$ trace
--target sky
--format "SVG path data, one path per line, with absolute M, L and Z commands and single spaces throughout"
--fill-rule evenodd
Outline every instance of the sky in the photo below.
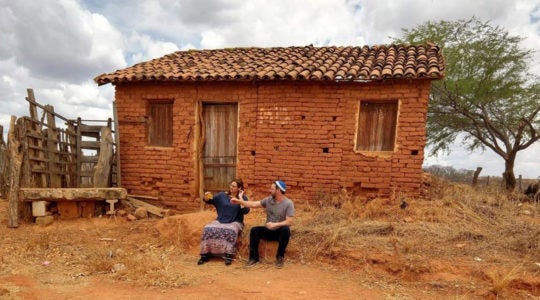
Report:
M 114 85 L 97 86 L 92 79 L 98 75 L 111 72 L 179 50 L 237 47 L 280 47 L 313 45 L 318 46 L 355 46 L 389 44 L 396 37 L 400 37 L 403 29 L 413 28 L 427 21 L 470 19 L 474 16 L 481 20 L 503 28 L 512 34 L 524 37 L 523 48 L 537 50 L 536 61 L 530 69 L 540 76 L 540 0 L 452 0 L 397 0 L 385 1 L 363 0 L 118 0 L 0 0 L 0 125 L 4 127 L 4 140 L 6 140 L 11 116 L 28 116 L 27 88 L 32 88 L 39 104 L 52 104 L 56 112 L 69 119 L 80 117 L 91 120 L 112 118 L 112 104 L 114 100 Z M 457 140 L 448 154 L 426 156 L 424 165 L 452 166 L 457 170 L 483 168 L 482 175 L 500 176 L 504 169 L 504 160 L 489 150 L 469 152 Z M 526 178 L 540 177 L 540 141 L 534 146 L 518 153 L 514 172 Z

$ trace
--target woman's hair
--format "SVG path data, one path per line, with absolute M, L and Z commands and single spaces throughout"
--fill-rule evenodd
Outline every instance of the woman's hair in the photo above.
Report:
M 238 178 L 231 180 L 231 183 L 234 182 L 237 184 L 238 190 L 243 190 L 244 188 L 244 184 L 242 180 L 243 179 Z M 230 194 L 230 190 L 226 193 L 229 194 Z
M 242 180 L 243 179 L 237 178 L 233 180 L 232 181 L 232 182 L 236 182 L 239 190 L 245 189 L 244 188 L 244 184 Z

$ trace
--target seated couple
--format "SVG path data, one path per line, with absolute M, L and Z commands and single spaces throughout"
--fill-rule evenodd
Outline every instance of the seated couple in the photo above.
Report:
M 208 224 L 204 228 L 201 241 L 201 256 L 198 262 L 199 266 L 207 261 L 212 254 L 224 257 L 226 265 L 230 265 L 236 252 L 236 241 L 239 233 L 243 228 L 243 215 L 248 213 L 250 208 L 265 208 L 267 215 L 265 226 L 255 226 L 250 230 L 249 260 L 246 266 L 250 267 L 256 265 L 259 261 L 259 243 L 261 239 L 279 241 L 275 265 L 279 268 L 283 267 L 285 251 L 290 238 L 290 226 L 292 226 L 295 212 L 293 202 L 285 196 L 286 186 L 282 180 L 273 181 L 269 190 L 271 195 L 259 201 L 248 201 L 243 191 L 244 185 L 241 179 L 234 179 L 230 185 L 230 189 L 228 193 L 223 192 L 203 200 L 209 204 L 213 204 L 216 208 L 218 216 L 216 220 Z M 205 198 L 210 194 L 206 193 Z

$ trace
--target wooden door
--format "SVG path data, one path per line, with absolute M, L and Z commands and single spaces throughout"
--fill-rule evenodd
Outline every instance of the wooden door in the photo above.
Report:
M 228 183 L 236 177 L 237 146 L 238 110 L 238 105 L 236 104 L 203 104 L 204 136 L 205 138 L 202 158 L 204 179 L 204 185 L 203 189 L 206 191 L 228 191 Z

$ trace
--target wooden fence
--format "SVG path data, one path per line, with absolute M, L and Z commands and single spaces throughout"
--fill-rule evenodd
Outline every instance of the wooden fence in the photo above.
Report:
M 116 157 L 115 144 L 113 139 L 112 120 L 96 120 L 68 119 L 54 112 L 54 107 L 49 105 L 41 105 L 36 100 L 32 89 L 28 89 L 29 116 L 25 116 L 18 118 L 12 116 L 8 137 L 7 148 L 2 139 L 0 146 L 0 169 L 2 173 L 0 177 L 2 196 L 9 195 L 10 204 L 19 201 L 17 194 L 20 188 L 67 188 L 100 187 L 114 187 L 119 181 L 115 166 Z M 22 205 L 17 210 L 22 219 L 31 219 L 31 209 L 26 205 Z M 63 121 L 64 127 L 58 127 L 56 123 L 58 119 Z

